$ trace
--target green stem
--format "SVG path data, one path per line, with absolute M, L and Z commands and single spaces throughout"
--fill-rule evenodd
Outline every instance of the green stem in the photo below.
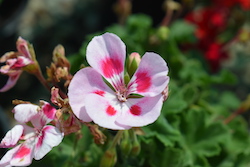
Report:
M 120 140 L 124 131 L 125 130 L 122 130 L 118 131 L 114 139 L 110 148 L 114 148 Z

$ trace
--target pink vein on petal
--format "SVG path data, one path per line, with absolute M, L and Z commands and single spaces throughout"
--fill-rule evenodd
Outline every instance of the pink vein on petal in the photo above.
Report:
M 105 92 L 101 90 L 95 90 L 97 91 L 92 92 L 101 96 L 104 96 Z
M 137 74 L 136 72 L 136 77 L 137 77 L 136 81 L 135 81 L 137 85 L 137 91 L 140 92 L 145 92 L 150 88 L 151 84 L 151 78 L 149 77 L 147 72 L 138 72 Z
M 51 129 L 51 126 L 48 126 L 44 128 L 40 133 L 42 133 L 38 136 L 38 140 L 36 146 L 36 147 L 40 147 L 42 144 L 47 130 Z
M 107 58 L 103 60 L 102 59 L 101 65 L 103 73 L 106 78 L 110 78 L 117 74 L 121 74 L 119 73 L 123 72 L 123 66 L 122 62 L 118 59 Z

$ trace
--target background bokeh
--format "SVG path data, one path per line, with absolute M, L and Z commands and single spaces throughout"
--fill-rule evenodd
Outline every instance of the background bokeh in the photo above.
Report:
M 250 93 L 250 0 L 234 0 L 230 1 L 224 0 L 179 0 L 175 1 L 167 0 L 76 0 L 0 0 L 0 56 L 9 51 L 16 51 L 16 40 L 20 36 L 32 43 L 35 49 L 36 55 L 44 74 L 46 73 L 46 66 L 50 66 L 52 58 L 52 51 L 57 44 L 62 44 L 66 51 L 66 55 L 72 63 L 72 74 L 76 71 L 84 61 L 86 45 L 93 36 L 108 31 L 115 33 L 126 43 L 128 53 L 137 51 L 142 54 L 147 51 L 153 51 L 159 53 L 167 62 L 170 69 L 170 96 L 163 108 L 161 117 L 153 124 L 144 128 L 146 135 L 140 138 L 144 150 L 138 157 L 144 157 L 143 163 L 131 158 L 131 164 L 150 164 L 151 166 L 170 163 L 175 164 L 185 164 L 194 167 L 191 164 L 201 164 L 208 166 L 231 167 L 249 164 L 250 150 L 249 125 Z M 39 99 L 49 100 L 50 94 L 39 82 L 35 77 L 24 72 L 19 79 L 16 85 L 9 91 L 0 93 L 0 139 L 15 124 L 11 111 L 13 107 L 12 100 L 17 99 L 38 103 Z M 79 159 L 90 157 L 86 163 L 93 164 L 95 159 L 89 155 L 97 150 L 97 155 L 101 155 L 100 149 L 90 144 L 91 136 L 85 127 L 86 138 L 82 144 L 87 151 Z M 118 15 L 116 3 L 130 1 L 131 9 L 128 14 L 131 14 L 127 22 L 121 19 Z M 57 151 L 61 148 L 71 147 L 69 140 L 71 135 L 62 146 L 51 154 L 58 156 Z M 7 76 L 0 75 L 0 88 L 6 83 Z M 238 114 L 243 116 L 233 120 L 228 119 L 232 113 Z M 171 158 L 158 161 L 158 157 L 162 159 L 165 155 Z M 120 164 L 124 163 L 124 159 L 119 159 Z M 0 149 L 1 154 L 7 150 Z M 35 162 L 35 166 L 39 166 L 39 162 Z M 181 160 L 185 158 L 185 163 Z

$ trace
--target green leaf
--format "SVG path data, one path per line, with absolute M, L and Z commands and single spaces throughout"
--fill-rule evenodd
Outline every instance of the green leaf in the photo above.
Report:
M 188 42 L 190 43 L 195 42 L 195 35 L 194 37 L 195 26 L 189 23 L 184 20 L 178 19 L 178 20 L 172 23 L 170 27 L 170 38 L 172 38 L 176 40 L 178 42 Z
M 157 121 L 152 124 L 145 127 L 142 129 L 145 131 L 146 135 L 141 138 L 148 138 L 155 137 L 166 146 L 173 146 L 176 140 L 177 141 L 179 137 L 179 135 L 180 135 L 178 130 L 171 126 L 167 120 L 162 114 L 157 120 Z
M 213 76 L 211 79 L 211 80 L 213 83 L 222 84 L 233 85 L 237 83 L 237 77 L 231 72 L 227 70 L 221 70 L 219 74 L 220 75 Z
M 185 156 L 183 150 L 175 148 L 169 147 L 165 147 L 165 148 L 158 152 L 158 154 L 155 154 L 151 161 L 151 165 L 157 167 L 184 167 L 186 162 Z
M 182 136 L 179 143 L 184 150 L 188 153 L 191 159 L 191 161 L 190 165 L 193 165 L 199 159 L 203 159 L 206 157 L 210 157 L 219 154 L 221 150 L 220 145 L 220 144 L 224 142 L 228 135 L 228 132 L 224 125 L 220 122 L 214 122 L 208 121 L 210 116 L 201 109 L 197 110 L 191 109 L 186 112 L 188 113 L 183 113 L 181 118 L 180 125 L 180 129 Z
M 186 101 L 188 105 L 190 105 L 194 103 L 198 98 L 199 97 L 199 93 L 197 87 L 193 84 L 186 84 L 181 91 L 183 92 L 183 97 L 184 101 Z
M 234 93 L 227 91 L 228 92 L 223 92 L 220 97 L 220 105 L 221 105 L 228 108 L 229 109 L 237 109 L 240 105 L 240 100 L 238 99 Z
M 236 154 L 244 152 L 248 154 L 250 154 L 250 142 L 248 126 L 246 121 L 240 116 L 239 116 L 229 123 L 229 127 L 228 127 L 231 133 L 230 138 L 227 138 L 226 142 L 223 143 L 228 150 L 228 151 L 233 152 L 230 154 Z
M 183 91 L 179 91 L 183 89 L 181 89 L 172 81 L 171 80 L 169 87 L 169 94 L 168 98 L 164 104 L 162 110 L 162 114 L 166 115 L 179 113 L 183 111 L 188 105 L 188 103 L 184 100 L 184 96 Z

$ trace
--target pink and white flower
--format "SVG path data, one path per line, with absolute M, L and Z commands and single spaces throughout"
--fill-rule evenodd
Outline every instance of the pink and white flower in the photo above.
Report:
M 0 63 L 6 63 L 6 65 L 2 66 L 0 69 L 0 73 L 10 76 L 5 86 L 0 89 L 0 92 L 4 92 L 8 90 L 13 87 L 16 83 L 18 79 L 22 72 L 22 68 L 30 64 L 34 63 L 32 59 L 32 57 L 29 51 L 28 45 L 27 41 L 26 41 L 20 37 L 19 37 L 17 41 L 17 52 L 8 52 L 1 57 L 0 59 Z
M 87 47 L 87 60 L 91 67 L 87 67 L 80 70 L 75 74 L 69 86 L 68 94 L 71 107 L 76 116 L 83 121 L 88 122 L 92 121 L 101 126 L 107 128 L 119 130 L 120 129 L 128 129 L 132 127 L 139 127 L 147 125 L 155 121 L 160 114 L 163 103 L 163 97 L 162 92 L 167 86 L 169 81 L 167 64 L 158 54 L 150 52 L 145 53 L 141 60 L 138 68 L 127 85 L 124 80 L 124 66 L 126 54 L 126 50 L 125 45 L 118 36 L 110 33 L 106 33 L 100 36 L 94 37 Z
M 0 167 L 23 166 L 27 166 L 31 164 L 33 158 L 39 160 L 45 156 L 52 148 L 60 144 L 63 138 L 63 133 L 60 132 L 59 129 L 51 125 L 46 125 L 54 119 L 56 111 L 56 109 L 52 107 L 48 102 L 42 101 L 42 106 L 40 107 L 36 105 L 30 104 L 20 104 L 16 106 L 13 110 L 15 119 L 22 124 L 14 126 L 10 131 L 9 130 L 0 143 L 0 148 L 7 148 L 14 147 L 6 153 L 0 161 Z

